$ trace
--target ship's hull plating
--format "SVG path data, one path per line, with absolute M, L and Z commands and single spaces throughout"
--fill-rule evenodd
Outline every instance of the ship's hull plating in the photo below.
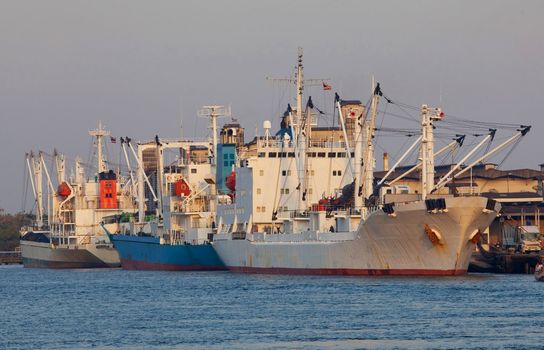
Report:
M 166 270 L 189 271 L 226 270 L 226 268 L 211 245 L 207 244 L 193 245 L 178 245 L 160 244 L 160 240 L 155 237 L 151 237 L 124 235 L 110 235 L 110 238 L 118 252 L 121 260 L 121 265 L 124 269 L 141 270 Z
M 90 251 L 83 246 L 73 247 L 53 247 L 48 243 L 25 241 L 21 241 L 22 258 L 24 267 L 31 268 L 46 268 L 65 269 L 88 268 L 104 268 L 119 267 L 120 263 L 116 252 L 112 247 L 97 248 L 93 246 Z M 92 250 L 99 250 L 99 256 L 93 254 Z
M 348 233 L 319 233 L 311 232 L 260 236 L 252 235 L 242 240 L 224 239 L 218 236 L 213 244 L 220 257 L 230 270 L 239 272 L 262 273 L 338 275 L 458 275 L 466 273 L 474 244 L 471 240 L 477 230 L 485 230 L 496 215 L 496 211 L 486 210 L 487 199 L 480 197 L 446 198 L 447 212 L 428 213 L 424 201 L 395 206 L 395 216 L 389 215 L 381 211 L 372 214 L 356 232 Z M 440 243 L 433 243 L 426 232 L 426 227 L 438 232 L 441 237 Z

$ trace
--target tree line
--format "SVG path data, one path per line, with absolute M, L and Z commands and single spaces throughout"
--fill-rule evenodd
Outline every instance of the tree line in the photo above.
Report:
M 32 215 L 25 213 L 20 213 L 14 214 L 4 213 L 3 210 L 0 210 L 0 251 L 9 251 L 14 249 L 19 246 L 20 233 L 20 229 L 22 226 L 30 224 L 32 221 Z

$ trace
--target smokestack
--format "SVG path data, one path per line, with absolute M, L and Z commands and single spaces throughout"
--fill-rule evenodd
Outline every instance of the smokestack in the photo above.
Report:
M 383 171 L 388 171 L 389 169 L 388 154 L 389 153 L 385 152 L 383 154 Z

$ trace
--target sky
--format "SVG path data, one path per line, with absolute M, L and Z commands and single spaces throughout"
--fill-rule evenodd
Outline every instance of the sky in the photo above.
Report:
M 25 152 L 42 150 L 51 154 L 55 148 L 71 158 L 79 154 L 86 160 L 92 145 L 87 131 L 96 127 L 99 120 L 116 136 L 129 136 L 136 140 L 147 140 L 155 136 L 203 138 L 209 135 L 206 121 L 196 117 L 199 107 L 210 104 L 231 105 L 232 113 L 252 136 L 266 118 L 278 124 L 278 115 L 285 107 L 290 88 L 266 80 L 266 76 L 285 77 L 292 75 L 298 46 L 304 49 L 305 77 L 327 80 L 342 98 L 368 100 L 372 75 L 376 77 L 388 97 L 415 106 L 425 103 L 442 107 L 447 113 L 475 120 L 530 124 L 534 127 L 505 163 L 504 168 L 537 168 L 544 160 L 540 155 L 543 122 L 541 105 L 544 83 L 544 2 L 540 1 L 270 1 L 100 1 L 40 1 L 0 0 L 0 157 L 2 168 L 0 175 L 0 207 L 11 213 L 30 207 L 22 202 L 25 185 Z M 308 87 L 307 93 L 323 99 L 316 104 L 325 107 L 333 100 L 318 87 Z M 110 144 L 111 158 L 119 155 L 114 146 Z

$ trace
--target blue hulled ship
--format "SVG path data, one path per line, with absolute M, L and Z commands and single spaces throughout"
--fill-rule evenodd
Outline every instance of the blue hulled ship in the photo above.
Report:
M 154 141 L 137 144 L 137 151 L 129 138 L 121 139 L 121 143 L 128 166 L 130 150 L 138 165 L 137 174 L 131 174 L 131 180 L 137 193 L 138 215 L 119 215 L 108 218 L 103 222 L 114 221 L 119 223 L 117 232 L 107 232 L 120 257 L 122 267 L 126 269 L 151 270 L 222 270 L 226 268 L 211 245 L 216 229 L 215 217 L 217 204 L 219 200 L 217 178 L 223 179 L 217 167 L 225 167 L 223 160 L 218 166 L 217 156 L 216 117 L 226 112 L 223 107 L 212 106 L 204 108 L 202 115 L 210 118 L 214 136 L 212 141 L 189 141 L 160 139 L 156 137 Z M 226 158 L 231 166 L 234 162 L 234 157 L 228 153 Z M 231 152 L 234 156 L 234 146 Z
M 161 238 L 152 236 L 138 236 L 132 235 L 118 234 L 110 236 L 113 243 L 119 254 L 121 260 L 121 264 L 124 269 L 139 270 L 175 270 L 179 271 L 216 270 L 225 270 L 224 265 L 213 248 L 210 243 L 200 244 L 193 244 L 183 243 L 179 244 L 161 243 Z

